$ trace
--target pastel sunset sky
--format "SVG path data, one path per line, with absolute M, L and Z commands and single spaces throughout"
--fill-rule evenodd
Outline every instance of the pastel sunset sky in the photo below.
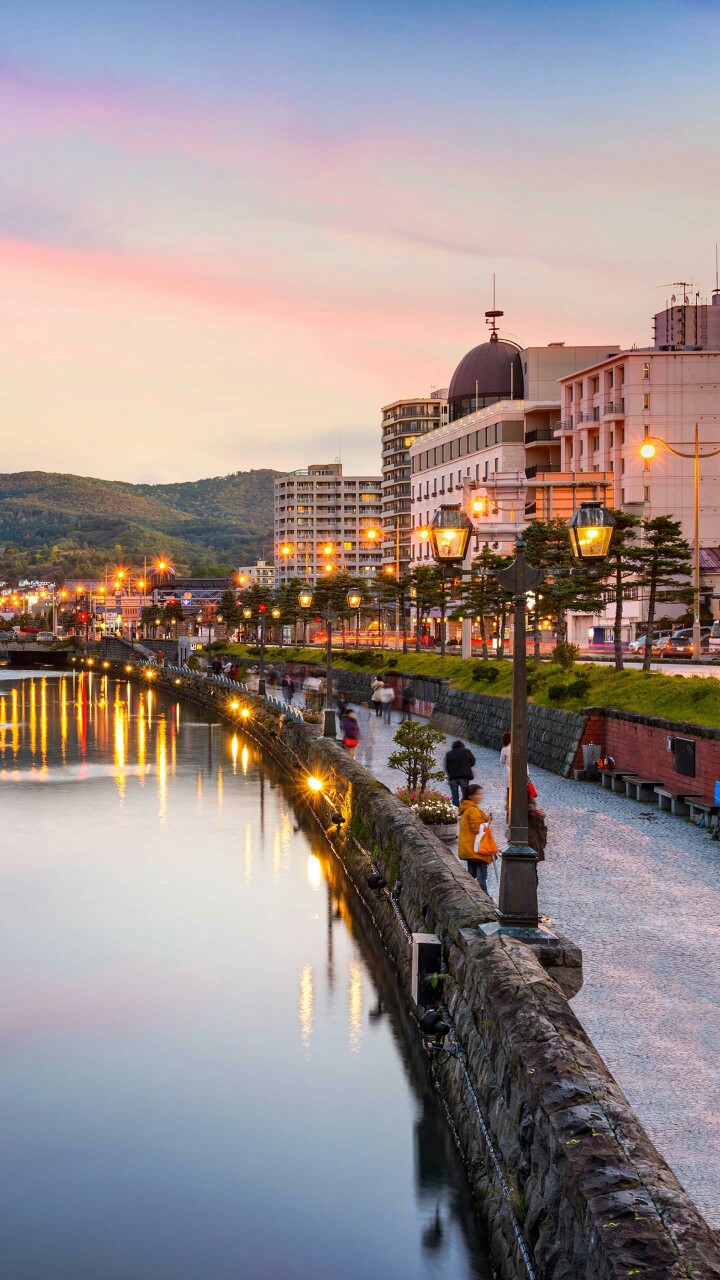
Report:
M 465 351 L 483 339 L 494 270 L 506 333 L 522 342 L 648 342 L 651 316 L 673 290 L 657 287 L 684 278 L 709 295 L 720 228 L 720 164 L 718 160 L 720 0 L 640 0 L 606 4 L 377 0 L 313 3 L 301 0 L 26 0 L 0 13 L 0 391 L 4 428 L 2 470 L 47 469 L 133 480 L 190 479 L 260 466 L 288 469 L 341 455 L 347 471 L 379 470 L 379 406 L 445 384 Z

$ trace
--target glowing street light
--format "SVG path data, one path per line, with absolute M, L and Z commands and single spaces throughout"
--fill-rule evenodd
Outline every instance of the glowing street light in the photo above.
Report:
M 602 561 L 607 556 L 615 527 L 615 522 L 610 512 L 596 500 L 583 502 L 567 524 L 573 555 L 580 560 Z

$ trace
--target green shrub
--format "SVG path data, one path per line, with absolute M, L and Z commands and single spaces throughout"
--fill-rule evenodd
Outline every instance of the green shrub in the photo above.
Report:
M 556 678 L 549 681 L 547 687 L 547 695 L 550 700 L 554 701 L 558 701 L 565 697 L 567 692 L 567 682 L 562 679 Z
M 387 658 L 385 665 L 389 668 L 395 668 L 398 664 L 398 657 Z
M 579 674 L 569 681 L 566 687 L 567 696 L 571 698 L 582 698 L 588 693 L 590 686 L 590 678 L 584 674 Z
M 566 641 L 562 641 L 557 644 L 552 652 L 552 661 L 567 671 L 571 670 L 580 655 L 580 647 Z
M 498 667 L 491 663 L 484 661 L 476 661 L 473 666 L 472 674 L 472 678 L 477 681 L 482 681 L 492 683 L 497 680 L 500 673 Z

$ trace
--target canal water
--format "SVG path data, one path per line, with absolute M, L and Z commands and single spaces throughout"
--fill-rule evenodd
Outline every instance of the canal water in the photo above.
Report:
M 301 788 L 282 779 L 251 744 L 184 705 L 101 675 L 28 674 L 0 671 L 0 1036 L 0 1108 L 3 1117 L 0 1273 L 10 1280 L 358 1280 L 409 1277 L 463 1280 L 491 1276 L 487 1247 L 470 1205 L 464 1173 L 384 952 L 336 861 L 302 807 Z

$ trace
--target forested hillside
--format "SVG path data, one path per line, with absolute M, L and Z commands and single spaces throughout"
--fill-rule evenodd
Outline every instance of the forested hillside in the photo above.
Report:
M 280 473 L 265 469 L 188 482 L 156 485 L 124 483 L 56 473 L 23 472 L 0 475 L 0 577 L 32 576 L 60 578 L 72 574 L 89 574 L 112 562 L 141 563 L 144 556 L 167 555 L 196 573 L 211 572 L 251 562 L 262 555 L 273 558 L 273 479 Z

